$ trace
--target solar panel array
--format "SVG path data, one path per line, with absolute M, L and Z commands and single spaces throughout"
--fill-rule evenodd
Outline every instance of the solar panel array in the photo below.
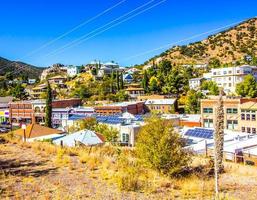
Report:
M 209 139 L 213 139 L 213 135 L 214 131 L 209 129 L 197 128 L 193 129 L 189 129 L 185 134 L 187 136 L 200 138 Z
M 121 119 L 120 116 L 97 116 L 96 119 L 98 122 L 112 124 L 120 124 L 124 122 L 124 119 Z

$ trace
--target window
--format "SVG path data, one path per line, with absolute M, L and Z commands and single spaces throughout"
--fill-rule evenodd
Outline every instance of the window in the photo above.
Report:
M 241 120 L 245 120 L 245 114 L 241 114 Z
M 232 71 L 227 72 L 230 74 L 232 74 Z
M 251 128 L 249 127 L 247 127 L 247 133 L 251 133 Z
M 230 114 L 237 114 L 238 113 L 238 109 L 236 108 L 227 108 L 227 113 Z
M 204 127 L 207 128 L 213 128 L 213 120 L 211 119 L 204 119 Z
M 252 114 L 252 121 L 256 121 L 256 115 L 254 114 Z
M 256 128 L 252 128 L 252 134 L 256 134 Z
M 246 120 L 249 121 L 250 121 L 250 114 L 246 114 Z
M 129 134 L 125 133 L 123 133 L 122 136 L 122 142 L 127 143 L 129 142 Z
M 233 84 L 229 83 L 229 87 L 233 86 L 231 85 Z
M 216 75 L 216 72 L 213 72 L 213 75 Z
M 245 127 L 240 128 L 242 129 L 242 132 L 245 132 Z
M 203 113 L 213 113 L 213 108 L 203 108 Z
M 238 128 L 238 121 L 236 120 L 227 120 L 227 129 L 233 130 Z

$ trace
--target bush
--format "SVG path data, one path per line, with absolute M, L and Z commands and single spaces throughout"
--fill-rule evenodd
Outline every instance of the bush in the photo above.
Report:
M 187 167 L 190 161 L 190 156 L 189 152 L 184 149 L 183 148 L 184 143 L 181 137 L 173 129 L 171 121 L 164 120 L 157 118 L 153 117 L 148 119 L 145 126 L 141 128 L 137 138 L 136 149 L 136 154 L 140 160 L 141 159 L 143 163 L 156 170 L 164 174 L 171 176 L 175 176 L 179 174 L 185 167 Z

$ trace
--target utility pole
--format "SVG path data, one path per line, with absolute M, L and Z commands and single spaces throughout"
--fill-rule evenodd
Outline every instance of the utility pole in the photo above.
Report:
M 215 131 L 214 140 L 214 161 L 215 181 L 215 198 L 218 199 L 219 197 L 219 175 L 223 170 L 224 169 L 223 164 L 223 154 L 224 134 L 224 111 L 223 102 L 222 98 L 223 92 L 221 89 L 220 91 L 218 103 L 216 115 Z

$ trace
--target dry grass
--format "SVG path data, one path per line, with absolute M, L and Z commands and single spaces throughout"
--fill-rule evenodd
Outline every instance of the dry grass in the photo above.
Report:
M 117 147 L 108 146 L 104 147 L 82 148 L 61 148 L 45 142 L 25 143 L 9 137 L 8 141 L 19 146 L 25 150 L 32 151 L 53 162 L 54 165 L 61 169 L 63 168 L 75 178 L 79 174 L 84 174 L 84 176 L 88 176 L 93 180 L 95 188 L 103 187 L 100 184 L 108 184 L 108 188 L 112 188 L 112 192 L 118 195 L 122 194 L 129 195 L 134 195 L 136 199 L 142 199 L 146 198 L 155 199 L 163 199 L 167 198 L 176 199 L 213 199 L 214 193 L 214 182 L 212 177 L 206 176 L 205 170 L 208 171 L 209 159 L 198 157 L 193 158 L 192 168 L 202 166 L 204 170 L 200 172 L 191 174 L 183 178 L 172 179 L 159 174 L 155 171 L 148 168 L 140 163 L 135 159 L 133 150 L 129 149 L 121 149 Z M 226 173 L 221 178 L 222 183 L 221 188 L 222 194 L 220 199 L 240 199 L 250 195 L 246 188 L 250 187 L 247 182 L 241 183 L 244 178 L 244 181 L 251 180 L 252 185 L 251 190 L 257 189 L 257 172 L 256 167 L 242 165 L 231 163 L 225 163 L 225 167 Z M 85 189 L 77 188 L 72 190 L 72 194 L 67 194 L 67 190 L 73 185 L 73 180 L 70 180 L 72 185 L 64 187 L 58 182 L 53 192 L 46 192 L 42 199 L 63 199 L 63 194 L 66 191 L 65 199 L 74 198 L 74 192 L 79 198 L 89 195 L 91 191 L 85 191 Z M 40 190 L 40 186 L 36 186 L 38 179 L 30 176 L 22 179 L 22 182 L 29 187 L 33 187 L 35 191 Z M 8 181 L 4 183 L 8 185 L 18 184 L 12 181 L 17 178 L 1 172 L 0 178 Z M 5 196 L 14 195 L 7 192 L 15 190 L 8 187 L 8 191 L 5 191 Z M 101 200 L 103 194 L 97 194 Z M 77 182 L 78 185 L 83 185 L 83 183 Z M 15 164 L 19 166 L 19 161 Z M 47 184 L 47 179 L 43 181 Z M 0 197 L 1 195 L 1 186 L 0 188 Z

